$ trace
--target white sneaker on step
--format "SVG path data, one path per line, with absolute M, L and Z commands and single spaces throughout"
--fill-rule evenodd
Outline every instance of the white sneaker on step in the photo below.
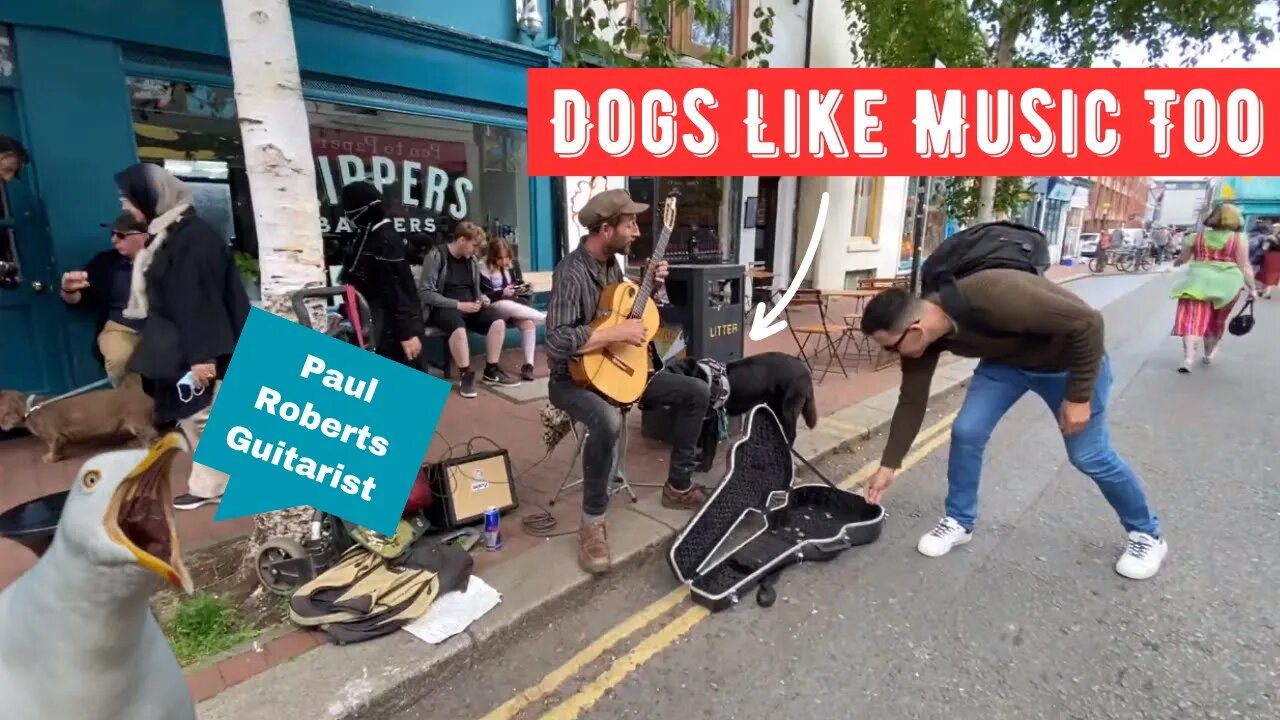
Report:
M 1128 542 L 1125 551 L 1118 560 L 1115 567 L 1117 573 L 1129 579 L 1140 580 L 1148 579 L 1157 574 L 1168 551 L 1167 542 L 1162 538 L 1157 538 L 1145 533 L 1133 531 L 1128 534 Z
M 944 517 L 935 525 L 933 529 L 920 538 L 917 548 L 920 553 L 929 557 L 940 557 L 946 554 L 954 547 L 968 543 L 972 538 L 972 532 L 965 529 L 954 519 L 950 517 Z

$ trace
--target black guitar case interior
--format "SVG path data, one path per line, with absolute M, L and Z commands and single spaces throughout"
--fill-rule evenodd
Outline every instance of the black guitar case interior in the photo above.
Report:
M 669 565 L 680 582 L 689 585 L 694 602 L 716 612 L 728 608 L 746 593 L 758 587 L 757 600 L 763 606 L 772 605 L 776 596 L 772 583 L 784 568 L 802 561 L 827 561 L 850 547 L 874 543 L 880 536 L 884 518 L 883 508 L 866 502 L 861 496 L 826 484 L 806 484 L 797 486 L 791 448 L 773 411 L 762 403 L 750 410 L 746 434 L 731 449 L 729 468 L 722 482 L 673 542 L 668 555 Z

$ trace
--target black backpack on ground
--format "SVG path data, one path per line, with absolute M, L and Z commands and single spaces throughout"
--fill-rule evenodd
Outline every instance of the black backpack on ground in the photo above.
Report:
M 956 281 L 980 271 L 1001 268 L 1021 270 L 1043 276 L 1051 265 L 1047 238 L 1038 229 L 1012 222 L 1001 221 L 981 224 L 964 229 L 944 240 L 922 265 L 920 275 L 922 296 L 937 293 L 944 311 L 960 325 L 990 335 L 1005 334 L 990 330 L 989 326 L 976 316 L 956 285 Z

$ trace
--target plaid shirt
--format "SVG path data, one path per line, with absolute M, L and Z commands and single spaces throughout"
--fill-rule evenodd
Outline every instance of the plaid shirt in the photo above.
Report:
M 582 245 L 561 260 L 554 270 L 546 321 L 546 348 L 552 378 L 569 378 L 569 362 L 593 332 L 590 324 L 596 317 L 601 292 L 607 285 L 623 281 L 625 276 L 619 264 L 612 259 L 606 263 L 597 262 Z

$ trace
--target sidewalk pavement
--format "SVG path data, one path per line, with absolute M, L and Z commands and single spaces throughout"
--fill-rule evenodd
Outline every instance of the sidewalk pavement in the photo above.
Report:
M 461 634 L 433 647 L 404 632 L 366 643 L 338 648 L 314 634 L 296 631 L 261 648 L 188 676 L 203 720 L 250 720 L 283 715 L 337 719 L 385 716 L 418 701 L 429 688 L 424 679 L 444 663 L 459 662 L 480 647 L 516 633 L 522 623 L 554 613 L 556 606 L 589 589 L 594 580 L 576 565 L 576 530 L 581 494 L 574 491 L 554 507 L 558 528 L 569 534 L 544 539 L 527 536 L 518 523 L 533 502 L 541 505 L 562 479 L 571 453 L 570 438 L 536 471 L 523 475 L 517 462 L 522 508 L 504 520 L 504 549 L 498 553 L 477 553 L 476 572 L 504 596 L 500 605 Z M 816 429 L 801 428 L 795 448 L 813 462 L 848 444 L 867 439 L 887 425 L 896 404 L 899 373 L 896 365 L 877 372 L 851 372 L 847 380 L 836 369 L 817 389 L 821 418 Z M 610 507 L 610 542 L 616 573 L 666 545 L 688 520 L 689 514 L 661 507 L 657 488 L 636 488 L 639 501 L 633 505 L 622 495 L 615 496 Z M 505 406 L 496 417 L 486 405 L 451 400 L 445 412 L 451 427 L 488 427 L 504 416 L 535 424 L 544 400 Z M 632 418 L 628 471 L 633 482 L 662 482 L 668 449 L 639 435 L 639 418 Z M 935 377 L 931 394 L 938 397 L 965 385 L 977 361 L 946 356 Z M 540 433 L 527 427 L 520 431 L 493 430 L 506 442 L 514 462 L 518 454 L 527 458 Z M 781 333 L 760 344 L 748 342 L 747 354 L 774 350 L 795 351 L 789 333 Z M 1085 269 L 1056 266 L 1048 276 L 1065 283 L 1091 274 Z M 697 481 L 713 485 L 724 475 L 724 451 L 713 469 Z
M 587 578 L 577 573 L 573 536 L 580 510 L 580 488 L 570 489 L 554 507 L 548 503 L 568 471 L 575 441 L 570 435 L 548 456 L 541 442 L 540 412 L 546 401 L 544 377 L 515 391 L 485 392 L 470 400 L 453 395 L 447 404 L 427 458 L 433 460 L 466 453 L 468 444 L 477 452 L 489 447 L 486 437 L 503 444 L 510 455 L 521 507 L 504 519 L 504 548 L 496 553 L 477 552 L 475 570 L 505 595 L 504 603 L 463 639 L 437 649 L 403 635 L 369 644 L 393 657 L 392 645 L 416 660 L 400 667 L 431 665 L 431 657 L 443 657 L 510 626 L 533 611 L 584 586 Z M 847 378 L 835 367 L 815 386 L 821 423 L 813 432 L 803 428 L 796 446 L 806 457 L 817 458 L 845 443 L 869 436 L 891 409 L 900 375 L 896 365 L 875 372 L 846 358 Z M 306 661 L 309 665 L 331 657 L 341 667 L 358 647 L 339 649 L 326 645 L 325 635 L 282 628 L 261 637 L 251 649 L 188 670 L 189 685 L 200 702 L 323 645 L 326 652 Z M 0 442 L 0 510 L 67 487 L 85 458 L 97 451 L 87 446 L 68 459 L 51 465 L 42 462 L 43 444 L 30 437 Z M 661 508 L 657 488 L 635 487 L 639 502 L 633 505 L 620 495 L 612 505 L 611 538 L 619 566 L 668 539 L 688 516 Z M 212 556 L 252 531 L 252 518 L 213 522 L 214 507 L 179 513 L 179 531 L 187 557 Z M 629 474 L 633 483 L 660 483 L 666 477 L 667 447 L 641 436 L 638 412 L 630 418 Z M 4 587 L 35 563 L 35 557 L 15 543 L 0 541 L 0 587 Z M 746 340 L 745 354 L 778 351 L 794 354 L 797 347 L 786 330 L 758 343 Z M 550 532 L 570 535 L 545 538 L 527 534 L 521 524 L 524 517 L 547 511 L 557 522 Z M 956 363 L 941 367 L 936 392 L 944 392 L 968 377 L 968 365 Z M 1086 269 L 1056 266 L 1049 275 L 1061 282 L 1088 274 Z M 184 492 L 189 457 L 175 463 L 175 493 Z M 724 474 L 724 451 L 702 482 L 713 485 Z M 212 713 L 222 706 L 237 707 L 236 694 L 207 703 Z M 519 367 L 520 357 L 510 353 L 502 361 L 509 367 Z M 802 309 L 792 313 L 798 323 L 809 320 Z M 394 674 L 369 688 L 387 686 Z M 550 568 L 567 569 L 570 573 L 541 572 Z M 546 368 L 541 354 L 536 367 Z

